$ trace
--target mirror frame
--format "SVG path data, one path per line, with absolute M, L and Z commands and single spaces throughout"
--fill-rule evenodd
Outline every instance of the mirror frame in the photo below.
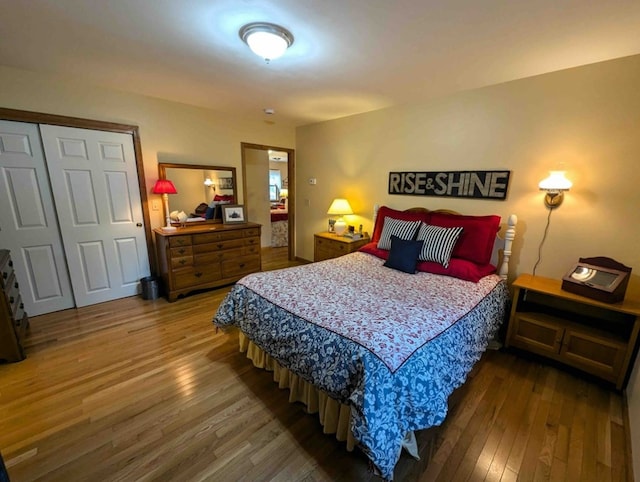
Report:
M 207 165 L 191 164 L 169 163 L 158 163 L 158 171 L 159 179 L 166 179 L 166 169 L 184 169 L 207 170 L 230 171 L 234 180 L 233 187 L 233 195 L 237 204 L 241 204 L 238 198 L 238 182 L 236 168 L 232 166 L 219 166 Z M 221 223 L 221 220 L 208 220 L 202 222 L 217 223 Z

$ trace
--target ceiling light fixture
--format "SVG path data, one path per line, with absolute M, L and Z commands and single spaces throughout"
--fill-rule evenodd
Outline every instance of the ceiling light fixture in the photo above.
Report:
M 255 22 L 243 26 L 238 33 L 240 37 L 250 48 L 255 54 L 261 57 L 268 63 L 272 60 L 282 56 L 285 52 L 294 42 L 294 37 L 289 31 L 278 25 L 264 22 Z

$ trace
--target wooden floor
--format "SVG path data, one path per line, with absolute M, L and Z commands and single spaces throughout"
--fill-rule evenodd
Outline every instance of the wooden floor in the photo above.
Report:
M 12 481 L 132 481 L 136 480 L 189 481 L 277 480 L 282 481 L 379 480 L 368 471 L 367 459 L 359 452 L 347 453 L 332 436 L 323 435 L 316 415 L 306 415 L 299 404 L 288 405 L 286 390 L 279 390 L 268 373 L 254 368 L 237 349 L 237 334 L 216 332 L 210 321 L 228 288 L 194 295 L 173 303 L 135 297 L 33 318 L 26 346 L 28 358 L 20 363 L 0 365 L 0 448 Z M 420 463 L 403 454 L 396 470 L 396 480 L 446 481 L 577 480 L 607 481 L 631 479 L 624 427 L 622 395 L 565 372 L 502 352 L 487 352 L 463 387 L 443 426 L 438 430 L 437 449 L 426 469 L 426 455 Z M 266 257 L 265 269 L 287 265 L 285 253 Z

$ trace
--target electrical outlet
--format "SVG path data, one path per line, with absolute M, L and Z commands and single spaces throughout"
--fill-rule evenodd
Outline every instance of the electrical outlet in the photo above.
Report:
M 316 178 L 309 178 L 309 180 L 308 181 L 310 185 L 316 185 L 317 183 L 317 182 Z
M 159 211 L 160 209 L 160 202 L 156 200 L 152 201 L 152 210 L 155 211 Z

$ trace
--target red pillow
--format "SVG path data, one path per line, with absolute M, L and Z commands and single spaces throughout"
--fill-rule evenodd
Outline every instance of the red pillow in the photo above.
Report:
M 216 193 L 213 200 L 216 201 L 223 201 L 231 203 L 235 202 L 234 201 L 234 196 L 232 195 L 217 195 Z
M 430 213 L 428 212 L 408 212 L 395 210 L 385 206 L 381 206 L 378 210 L 372 237 L 371 241 L 376 243 L 379 241 L 382 231 L 384 223 L 384 218 L 387 217 L 408 221 L 414 221 L 418 220 L 427 223 L 429 219 Z
M 483 277 L 496 272 L 496 268 L 492 264 L 479 265 L 470 261 L 458 258 L 452 258 L 447 268 L 436 262 L 419 261 L 416 268 L 419 271 L 442 275 L 449 276 L 476 283 Z M 389 250 L 382 250 L 377 248 L 377 243 L 370 242 L 358 250 L 375 256 L 387 260 L 389 255 Z
M 483 216 L 467 216 L 432 212 L 430 224 L 445 227 L 452 227 L 463 226 L 463 231 L 457 242 L 452 254 L 452 258 L 460 258 L 468 260 L 481 265 L 486 265 L 490 263 L 496 235 L 499 229 L 501 217 L 495 215 Z

